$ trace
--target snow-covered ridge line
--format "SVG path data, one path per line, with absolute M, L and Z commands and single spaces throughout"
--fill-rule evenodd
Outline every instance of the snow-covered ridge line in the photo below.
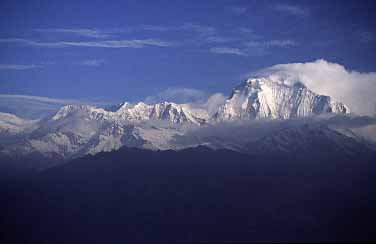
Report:
M 175 124 L 192 123 L 198 125 L 205 123 L 208 118 L 207 112 L 201 109 L 192 108 L 189 104 L 178 104 L 170 102 L 163 102 L 151 105 L 141 102 L 132 105 L 131 103 L 124 102 L 114 111 L 109 111 L 104 109 L 86 105 L 67 105 L 62 107 L 52 118 L 52 120 L 60 120 L 69 117 L 69 116 L 81 114 L 81 116 L 86 116 L 90 119 L 102 119 L 112 121 L 118 121 L 122 122 L 129 121 L 165 120 Z
M 335 113 L 344 114 L 349 113 L 349 108 L 340 102 L 333 101 L 330 97 L 316 94 L 299 82 L 267 77 L 249 79 L 235 88 L 229 97 L 217 110 L 212 116 L 202 107 L 190 104 L 179 104 L 171 102 L 162 102 L 154 104 L 148 104 L 141 102 L 133 104 L 125 102 L 106 109 L 93 106 L 76 104 L 63 106 L 52 117 L 39 121 L 31 126 L 28 122 L 11 115 L 0 116 L 0 131 L 9 131 L 21 138 L 18 142 L 6 145 L 2 151 L 11 154 L 26 154 L 34 152 L 40 152 L 45 155 L 58 155 L 64 158 L 73 158 L 88 154 L 95 154 L 99 152 L 115 150 L 123 146 L 138 147 L 156 150 L 179 149 L 202 143 L 196 138 L 187 136 L 190 129 L 196 129 L 206 124 L 216 124 L 225 121 L 264 119 L 274 119 L 281 120 L 318 115 L 327 113 L 331 114 Z M 222 145 L 227 148 L 230 142 L 225 140 L 219 141 L 214 137 L 206 138 L 204 142 Z M 241 142 L 241 137 L 236 139 Z

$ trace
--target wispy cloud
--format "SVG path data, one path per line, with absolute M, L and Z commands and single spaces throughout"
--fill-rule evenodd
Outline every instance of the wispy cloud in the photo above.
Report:
M 115 32 L 113 31 L 106 31 L 95 29 L 79 28 L 79 29 L 59 28 L 44 28 L 46 29 L 41 28 L 39 29 L 34 29 L 34 31 L 45 33 L 68 33 L 73 34 L 84 37 L 95 38 L 109 38 L 113 36 L 110 34 Z
M 277 4 L 273 6 L 273 9 L 277 11 L 292 15 L 300 17 L 304 17 L 308 16 L 309 12 L 304 8 L 296 5 L 284 4 Z
M 202 44 L 215 43 L 223 43 L 230 42 L 235 38 L 231 38 L 219 35 L 217 30 L 215 27 L 211 26 L 186 22 L 186 23 L 176 26 L 152 25 L 147 25 L 141 26 L 141 29 L 145 31 L 162 32 L 185 32 L 190 34 L 191 38 L 190 40 L 186 40 L 186 42 L 191 43 L 202 45 Z
M 248 53 L 243 49 L 231 47 L 214 47 L 209 49 L 210 52 L 218 54 L 226 54 L 242 56 L 248 56 Z
M 295 41 L 291 40 L 271 40 L 269 41 L 251 41 L 247 43 L 248 48 L 249 47 L 253 47 L 266 48 L 273 47 L 286 48 L 296 46 L 297 44 Z
M 176 26 L 155 25 L 144 25 L 140 27 L 140 29 L 148 31 L 162 32 L 171 31 L 186 31 L 193 32 L 200 35 L 205 36 L 210 36 L 216 34 L 216 28 L 215 28 L 211 26 L 196 24 L 188 22 L 184 23 L 184 24 Z
M 290 40 L 272 40 L 268 41 L 250 41 L 248 42 L 244 45 L 240 47 L 214 47 L 209 49 L 210 52 L 218 54 L 228 54 L 242 56 L 262 56 L 268 54 L 268 49 L 273 48 L 287 48 L 292 47 L 297 45 L 298 44 L 294 41 Z
M 291 40 L 270 40 L 272 41 L 268 41 L 265 43 L 267 46 L 282 47 L 292 47 L 297 45 L 297 43 L 295 41 Z
M 246 12 L 248 8 L 244 6 L 232 6 L 231 9 L 232 12 L 236 14 L 240 14 L 238 15 L 242 14 L 246 13 Z
M 162 47 L 170 47 L 176 44 L 168 41 L 163 41 L 155 39 L 145 39 L 123 40 L 116 40 L 94 41 L 74 41 L 76 42 L 69 41 L 47 42 L 41 42 L 27 39 L 17 38 L 3 38 L 5 39 L 0 39 L 0 43 L 16 43 L 33 46 L 62 48 L 63 47 L 89 47 L 112 48 L 144 48 L 149 46 Z
M 0 70 L 27 70 L 32 69 L 41 68 L 44 66 L 40 65 L 32 65 L 16 64 L 0 64 Z
M 87 59 L 89 60 L 84 60 L 79 62 L 73 63 L 76 65 L 82 66 L 95 67 L 101 66 L 106 61 L 99 59 Z
M 186 23 L 179 27 L 179 30 L 192 32 L 196 35 L 193 41 L 197 44 L 220 43 L 226 43 L 234 41 L 236 38 L 229 37 L 220 35 L 215 27 L 190 23 Z
M 59 99 L 46 97 L 32 96 L 27 95 L 9 94 L 0 94 L 0 99 L 18 99 L 31 100 L 41 102 L 51 103 L 58 104 L 73 104 L 78 103 L 78 100 L 70 99 Z
M 263 40 L 263 37 L 258 35 L 251 29 L 244 26 L 227 30 L 222 30 L 212 26 L 208 25 L 187 22 L 180 25 L 171 26 L 165 25 L 144 25 L 133 28 L 129 28 L 129 30 L 137 30 L 149 32 L 157 32 L 161 34 L 165 32 L 179 32 L 184 37 L 173 41 L 167 41 L 159 39 L 145 39 L 117 40 L 111 39 L 107 40 L 94 40 L 64 41 L 66 40 L 49 42 L 22 38 L 6 38 L 0 39 L 0 43 L 18 44 L 31 46 L 55 48 L 74 47 L 119 48 L 134 48 L 157 47 L 186 46 L 193 46 L 197 48 L 204 48 L 212 53 L 242 56 L 261 56 L 267 54 L 267 50 L 273 48 L 286 48 L 296 46 L 296 42 L 292 40 Z M 75 33 L 81 35 L 92 36 L 98 38 L 103 37 L 101 32 L 96 29 L 39 29 L 37 30 L 49 32 L 52 31 Z M 98 66 L 100 63 L 92 61 L 80 65 L 93 66 Z M 283 7 L 279 5 L 279 8 Z

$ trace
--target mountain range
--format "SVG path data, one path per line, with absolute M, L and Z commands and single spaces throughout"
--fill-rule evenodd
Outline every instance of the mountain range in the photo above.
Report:
M 341 148 L 353 149 L 351 142 L 358 148 L 360 143 L 367 149 L 372 148 L 355 134 L 342 131 L 326 126 L 313 126 L 310 118 L 337 116 L 349 116 L 351 110 L 346 105 L 327 96 L 316 94 L 299 81 L 292 81 L 278 77 L 251 77 L 233 89 L 231 94 L 226 101 L 217 108 L 215 112 L 211 112 L 203 106 L 192 104 L 179 104 L 167 101 L 153 104 L 148 104 L 141 102 L 133 104 L 126 102 L 103 108 L 89 105 L 75 104 L 62 106 L 55 114 L 36 120 L 23 119 L 9 113 L 0 113 L 0 153 L 8 157 L 38 154 L 44 157 L 57 159 L 64 161 L 90 154 L 94 155 L 99 152 L 116 150 L 124 146 L 156 150 L 180 149 L 204 145 L 214 149 L 225 148 L 242 152 L 259 153 L 290 151 L 294 152 L 307 150 L 298 147 L 316 148 L 322 139 L 329 139 Z M 267 123 L 275 121 L 301 121 L 287 130 L 285 125 L 277 129 L 269 128 L 262 134 L 258 136 L 238 136 L 234 138 L 224 137 L 215 132 L 209 135 L 199 135 L 195 132 L 209 128 L 238 123 L 249 124 L 257 124 L 257 120 Z M 241 129 L 233 134 L 242 133 Z M 43 168 L 51 166 L 47 164 Z

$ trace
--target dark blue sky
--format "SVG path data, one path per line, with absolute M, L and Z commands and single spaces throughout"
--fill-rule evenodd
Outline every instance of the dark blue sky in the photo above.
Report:
M 367 72 L 376 71 L 376 1 L 229 1 L 185 1 L 181 0 L 169 1 L 108 1 L 71 1 L 5 0 L 0 2 L 0 94 L 20 94 L 66 98 L 105 98 L 134 101 L 172 87 L 186 87 L 212 92 L 222 92 L 228 94 L 233 86 L 237 84 L 245 74 L 273 64 L 311 61 L 322 58 L 343 65 L 349 69 Z

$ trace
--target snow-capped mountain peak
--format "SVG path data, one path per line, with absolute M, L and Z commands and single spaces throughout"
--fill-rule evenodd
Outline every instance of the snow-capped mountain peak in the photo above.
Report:
M 91 119 L 100 119 L 104 117 L 107 113 L 104 109 L 95 107 L 94 106 L 84 105 L 78 105 L 75 104 L 71 105 L 66 105 L 59 109 L 56 114 L 52 117 L 52 120 L 59 120 L 72 116 L 76 115 L 77 116 L 87 116 Z
M 133 105 L 128 103 L 124 103 L 119 109 L 111 114 L 111 116 L 126 120 L 133 121 L 159 120 L 169 121 L 175 124 L 181 124 L 189 122 L 195 124 L 199 123 L 191 116 L 192 111 L 182 104 L 178 104 L 170 102 L 163 102 L 155 104 L 150 105 L 143 102 L 140 102 Z
M 349 113 L 349 108 L 340 102 L 333 101 L 330 97 L 317 94 L 308 89 L 305 85 L 298 81 L 293 81 L 276 77 L 258 77 L 254 78 L 250 78 L 235 88 L 232 93 L 223 106 L 221 106 L 215 116 L 217 120 L 259 119 L 261 118 L 278 119 L 287 119 L 297 117 L 303 117 L 325 113 Z

